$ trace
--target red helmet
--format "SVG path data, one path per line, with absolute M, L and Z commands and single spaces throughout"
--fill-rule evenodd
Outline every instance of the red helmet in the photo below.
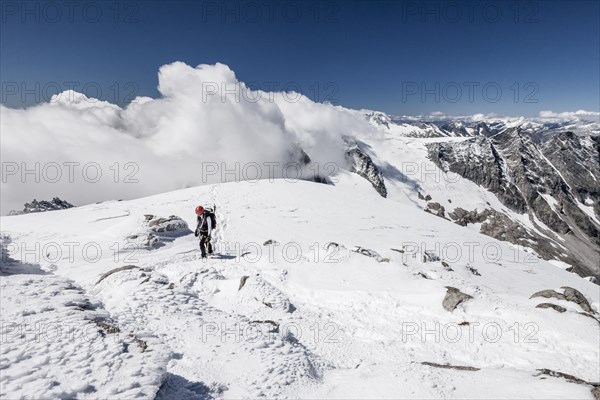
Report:
M 204 211 L 204 207 L 200 206 L 197 206 L 195 209 L 196 216 L 197 215 L 201 215 Z

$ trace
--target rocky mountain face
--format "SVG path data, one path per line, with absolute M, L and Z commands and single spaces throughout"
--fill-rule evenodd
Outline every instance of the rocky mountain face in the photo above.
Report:
M 386 114 L 378 112 L 373 112 L 371 113 L 367 113 L 366 116 L 367 120 L 376 125 L 380 125 L 384 126 L 389 129 L 389 124 L 392 123 L 390 116 Z
M 542 258 L 558 260 L 571 265 L 570 270 L 582 276 L 600 277 L 600 123 L 587 121 L 545 121 L 525 118 L 488 120 L 456 119 L 447 120 L 399 118 L 378 112 L 365 114 L 368 121 L 393 137 L 400 136 L 425 139 L 429 159 L 445 172 L 452 172 L 491 191 L 510 212 L 492 207 L 480 210 L 467 210 L 458 206 L 451 210 L 436 202 L 428 202 L 425 211 L 451 220 L 460 225 L 478 224 L 480 232 L 492 237 L 532 249 Z M 369 149 L 368 145 L 347 140 L 346 156 L 350 170 L 369 180 L 380 195 L 387 197 L 384 175 L 365 149 Z M 449 139 L 428 141 L 428 138 L 445 138 Z M 419 199 L 430 201 L 424 197 L 419 193 Z
M 486 220 L 485 233 L 499 239 L 519 243 L 526 239 L 541 256 L 547 259 L 558 259 L 574 266 L 574 271 L 582 275 L 599 275 L 600 235 L 600 185 L 599 138 L 595 136 L 578 136 L 571 132 L 558 133 L 545 143 L 537 143 L 532 132 L 520 127 L 506 129 L 494 135 L 478 135 L 465 141 L 432 143 L 428 144 L 429 158 L 443 170 L 458 174 L 490 190 L 506 207 L 519 214 L 528 214 L 532 227 L 526 231 L 505 228 L 515 224 L 496 210 L 454 210 L 456 223 L 480 222 Z
M 555 135 L 541 145 L 540 149 L 545 156 L 560 173 L 562 177 L 568 184 L 572 193 L 579 202 L 593 208 L 595 216 L 600 219 L 600 170 L 600 136 L 580 136 L 570 132 L 563 132 Z
M 39 201 L 35 199 L 29 203 L 25 203 L 22 211 L 11 211 L 8 215 L 16 215 L 33 213 L 50 211 L 57 210 L 66 209 L 74 207 L 72 204 L 57 197 L 55 197 L 50 201 Z
M 468 128 L 460 122 L 450 122 L 440 126 L 440 129 L 444 132 L 449 136 L 462 137 L 472 136 L 472 128 Z
M 355 142 L 347 142 L 348 146 L 345 154 L 347 163 L 349 164 L 349 170 L 356 173 L 370 182 L 378 193 L 383 197 L 387 197 L 387 190 L 384 181 L 383 175 L 380 169 L 373 161 L 369 155 Z
M 427 206 L 426 211 L 445 217 L 446 211 L 453 221 L 462 225 L 479 224 L 481 232 L 498 239 L 533 248 L 542 258 L 559 260 L 571 265 L 573 271 L 583 276 L 600 276 L 600 122 L 575 118 L 571 120 L 556 120 L 537 118 L 497 118 L 477 120 L 472 118 L 396 117 L 380 113 L 369 113 L 366 118 L 373 124 L 395 136 L 447 139 L 427 143 L 428 158 L 444 171 L 454 173 L 483 187 L 494 193 L 504 206 L 514 213 L 526 216 L 527 223 L 498 209 L 466 210 L 457 206 L 454 210 Z

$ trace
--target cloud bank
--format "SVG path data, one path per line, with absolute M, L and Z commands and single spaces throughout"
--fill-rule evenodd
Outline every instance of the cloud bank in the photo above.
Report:
M 600 112 L 587 111 L 583 110 L 579 110 L 572 112 L 541 111 L 537 117 L 526 118 L 522 116 L 515 117 L 515 116 L 500 115 L 495 113 L 490 113 L 486 114 L 480 113 L 469 115 L 454 115 L 446 114 L 440 111 L 433 112 L 427 115 L 411 116 L 401 116 L 403 120 L 426 121 L 432 121 L 449 120 L 477 122 L 484 121 L 506 121 L 529 120 L 541 123 L 552 122 L 564 122 L 568 121 L 600 123 Z
M 0 107 L 2 174 L 2 215 L 13 209 L 21 209 L 23 203 L 34 199 L 48 199 L 58 196 L 78 205 L 113 199 L 127 199 L 214 182 L 287 176 L 291 178 L 298 176 L 298 171 L 290 163 L 300 159 L 299 147 L 305 150 L 315 163 L 344 165 L 342 136 L 374 129 L 359 112 L 328 104 L 316 103 L 297 93 L 275 93 L 251 90 L 236 78 L 234 72 L 225 64 L 191 66 L 177 62 L 160 67 L 158 75 L 160 98 L 138 97 L 124 109 L 108 102 L 88 98 L 82 94 L 70 91 L 54 96 L 51 101 L 23 110 Z
M 299 93 L 267 92 L 251 89 L 237 79 L 234 72 L 225 64 L 190 66 L 180 62 L 161 66 L 158 75 L 160 98 L 138 97 L 125 108 L 107 102 L 89 98 L 79 92 L 67 91 L 55 96 L 48 102 L 25 109 L 12 109 L 0 105 L 0 150 L 2 161 L 2 185 L 0 211 L 3 215 L 12 210 L 21 210 L 24 202 L 60 197 L 78 206 L 106 200 L 134 198 L 197 185 L 228 181 L 278 178 L 285 175 L 290 181 L 297 177 L 311 178 L 317 171 L 326 176 L 345 166 L 343 136 L 385 135 L 385 131 L 369 123 L 364 115 L 370 110 L 353 110 L 325 103 L 316 103 Z M 598 121 L 600 113 L 580 110 L 575 112 L 542 111 L 536 121 Z M 403 117 L 408 121 L 454 119 L 476 121 L 515 118 L 481 114 L 457 117 L 437 112 L 427 116 Z M 299 149 L 305 151 L 313 161 L 310 167 L 298 171 L 299 161 L 303 155 Z
M 542 111 L 539 113 L 539 117 L 544 120 L 567 121 L 575 120 L 582 121 L 596 122 L 596 123 L 600 122 L 600 112 L 595 112 L 582 110 L 578 110 L 574 112 L 564 112 Z

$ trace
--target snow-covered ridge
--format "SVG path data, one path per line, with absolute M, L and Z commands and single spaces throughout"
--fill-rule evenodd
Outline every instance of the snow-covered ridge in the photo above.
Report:
M 116 327 L 134 326 L 148 346 L 140 356 L 152 358 L 142 364 L 154 369 L 136 369 L 137 381 L 154 382 L 140 387 L 155 390 L 159 399 L 201 397 L 275 397 L 364 398 L 377 386 L 377 397 L 507 397 L 515 391 L 528 398 L 547 398 L 549 393 L 564 398 L 592 398 L 590 384 L 598 375 L 599 294 L 596 285 L 535 257 L 531 253 L 416 209 L 399 198 L 401 180 L 389 180 L 389 198 L 382 198 L 364 178 L 343 171 L 334 186 L 302 181 L 291 183 L 284 180 L 232 183 L 192 188 L 135 200 L 108 202 L 53 212 L 3 217 L 2 230 L 14 240 L 9 252 L 17 262 L 25 255 L 18 249 L 49 246 L 68 242 L 95 243 L 102 249 L 100 258 L 93 263 L 77 250 L 72 258 L 40 254 L 37 267 L 49 274 L 36 277 L 44 287 L 53 279 L 70 279 L 87 297 L 99 302 Z M 144 226 L 144 214 L 180 216 L 189 226 L 194 224 L 194 208 L 198 203 L 217 203 L 218 229 L 214 239 L 220 255 L 206 261 L 198 259 L 197 240 L 191 232 L 154 249 L 126 249 L 121 241 Z M 16 390 L 22 364 L 9 357 L 3 359 L 3 394 L 22 393 L 57 382 L 60 390 L 74 397 L 102 398 L 101 385 L 81 382 L 101 382 L 103 372 L 119 374 L 116 364 L 83 370 L 78 382 L 59 378 L 68 372 L 69 364 L 49 363 L 53 376 L 32 375 L 31 383 Z M 2 306 L 13 310 L 3 322 L 20 321 L 14 313 L 29 307 L 2 291 Z M 2 284 L 24 289 L 26 275 L 0 276 Z M 586 301 L 582 304 L 567 299 L 565 287 L 576 289 Z M 557 291 L 556 298 L 529 297 L 548 288 Z M 19 351 L 19 337 L 8 334 L 4 343 Z M 62 297 L 48 296 L 44 304 L 57 310 Z M 45 350 L 51 360 L 65 344 L 59 342 Z M 552 371 L 573 375 L 583 384 L 552 376 Z M 130 356 L 137 346 L 133 341 L 128 353 L 118 350 L 110 358 Z M 484 247 L 500 250 L 497 255 L 487 256 Z M 167 368 L 159 385 L 154 374 Z M 99 363 L 109 355 L 99 352 L 94 357 Z M 85 316 L 87 311 L 71 310 L 72 316 Z M 451 191 L 453 203 L 466 204 Z M 162 362 L 158 354 L 170 354 L 169 362 Z M 49 311 L 38 310 L 36 315 L 50 317 Z M 90 341 L 91 351 L 102 342 Z M 433 200 L 442 201 L 432 189 Z M 420 142 L 406 141 L 408 147 Z
M 367 118 L 372 124 L 384 127 L 393 133 L 416 137 L 449 136 L 490 136 L 511 128 L 517 128 L 538 138 L 546 138 L 557 133 L 570 131 L 583 135 L 600 135 L 600 117 L 598 113 L 581 111 L 573 113 L 562 113 L 542 112 L 539 117 L 500 117 L 492 115 L 488 116 L 481 114 L 470 116 L 451 116 L 435 114 L 424 116 L 393 116 L 380 112 L 364 111 Z

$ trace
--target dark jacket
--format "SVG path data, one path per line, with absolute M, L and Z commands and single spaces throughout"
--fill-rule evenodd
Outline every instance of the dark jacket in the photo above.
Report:
M 206 236 L 210 236 L 212 232 L 212 219 L 208 212 L 204 212 L 203 214 L 197 217 L 197 225 L 196 232 L 198 232 L 201 234 Z

